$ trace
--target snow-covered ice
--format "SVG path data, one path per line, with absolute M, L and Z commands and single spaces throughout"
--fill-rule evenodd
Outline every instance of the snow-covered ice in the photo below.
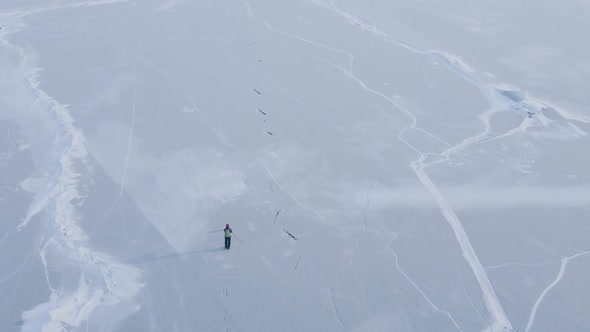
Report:
M 590 331 L 588 286 L 590 219 L 590 66 L 582 33 L 590 30 L 590 7 L 586 1 L 483 1 L 221 0 L 213 1 L 47 0 L 4 0 L 0 6 L 0 331 Z M 221 230 L 227 222 L 234 230 L 231 251 L 223 250 Z

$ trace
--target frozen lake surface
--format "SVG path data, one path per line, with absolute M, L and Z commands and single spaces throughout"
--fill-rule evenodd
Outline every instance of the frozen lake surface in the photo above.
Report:
M 590 223 L 590 65 L 583 31 L 590 31 L 589 1 L 414 1 L 290 0 L 53 1 L 3 0 L 0 6 L 0 331 L 455 331 L 521 332 L 589 331 Z M 224 250 L 221 230 L 229 222 L 234 232 L 231 251 Z

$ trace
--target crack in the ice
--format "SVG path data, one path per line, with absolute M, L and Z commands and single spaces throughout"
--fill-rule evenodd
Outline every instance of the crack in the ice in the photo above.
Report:
M 370 181 L 370 187 L 367 189 L 366 194 L 366 204 L 362 211 L 362 216 L 365 228 L 365 231 L 369 230 L 368 229 L 366 216 L 366 212 L 369 210 L 370 206 L 370 193 L 373 187 L 373 183 L 374 182 Z
M 169 266 L 164 265 L 162 259 L 165 258 L 171 258 L 176 257 L 183 261 L 190 271 L 195 273 L 200 283 L 206 280 L 212 281 L 216 290 L 221 290 L 221 294 L 217 291 L 215 291 L 216 296 L 215 297 L 224 309 L 224 322 L 226 329 L 230 328 L 227 326 L 234 321 L 233 316 L 230 312 L 228 304 L 223 294 L 225 288 L 220 285 L 217 277 L 213 276 L 209 268 L 205 268 L 202 270 L 207 271 L 208 276 L 204 277 L 195 269 L 195 265 L 191 262 L 186 262 L 187 255 L 174 251 L 174 254 L 156 257 L 155 263 L 165 272 L 169 270 Z M 173 282 L 178 299 L 180 304 L 185 303 L 182 290 L 178 287 L 177 283 Z M 205 267 L 209 265 L 209 260 L 204 252 L 194 252 L 199 254 L 205 265 Z
M 2 283 L 7 280 L 8 280 L 17 274 L 28 262 L 31 256 L 33 249 L 34 248 L 31 248 L 28 253 L 27 255 L 20 265 L 12 272 L 3 277 L 0 278 L 0 283 Z
M 101 6 L 119 3 L 130 2 L 133 0 L 104 0 L 102 1 L 96 1 L 74 2 L 63 4 L 56 4 L 42 7 L 40 6 L 35 8 L 14 10 L 10 12 L 0 12 L 0 16 L 14 17 L 18 18 L 22 18 L 26 16 L 35 14 L 39 14 L 50 11 L 66 9 L 73 9 L 82 7 L 87 6 L 89 7 L 94 6 Z
M 510 262 L 492 266 L 487 267 L 483 268 L 487 271 L 491 270 L 505 267 L 510 266 L 541 266 L 550 264 L 555 262 L 548 261 L 544 261 L 546 262 L 530 263 L 522 263 Z
M 472 295 L 470 293 L 466 287 L 460 274 L 461 273 L 457 273 L 457 276 L 463 289 L 467 295 L 472 306 L 478 314 L 481 319 L 485 322 L 488 328 L 487 332 L 488 331 L 492 331 L 492 327 L 488 321 L 483 315 L 479 309 L 474 302 Z
M 137 91 L 137 66 L 138 60 L 136 59 L 133 64 L 132 93 L 133 91 L 132 105 L 130 129 L 129 131 L 127 145 L 124 162 L 122 176 L 120 182 L 120 189 L 118 195 L 110 206 L 105 212 L 90 229 L 92 231 L 102 224 L 110 214 L 120 203 L 125 193 L 125 185 L 127 174 L 131 153 L 135 127 L 137 104 L 138 100 Z M 142 79 L 142 88 L 144 83 Z
M 14 138 L 11 131 L 11 127 L 7 124 L 3 122 L 0 122 L 0 124 L 4 125 L 7 129 L 7 132 L 10 139 L 13 145 L 13 149 L 0 155 L 0 162 L 4 162 L 6 160 L 11 157 L 11 156 L 19 147 L 19 145 Z
M 336 124 L 328 118 L 321 112 L 310 106 L 305 102 L 295 95 L 282 84 L 271 77 L 268 74 L 260 72 L 260 74 L 277 86 L 290 98 L 299 104 L 305 109 L 321 119 L 321 120 L 325 122 L 333 128 L 340 134 L 345 136 L 350 137 L 346 130 Z
M 190 176 L 186 168 L 184 163 L 181 162 L 182 167 L 185 175 L 187 179 L 188 183 L 195 191 L 197 195 L 198 201 L 198 210 L 200 210 L 202 206 L 202 202 L 201 193 L 197 186 L 195 185 Z
M 333 287 L 330 287 L 330 288 L 332 303 L 336 317 L 342 327 L 346 330 L 348 330 L 348 327 L 344 322 L 339 312 L 338 307 L 336 303 L 336 297 L 335 292 Z
M 543 300 L 549 291 L 559 283 L 562 279 L 565 273 L 568 264 L 570 260 L 577 258 L 590 253 L 590 250 L 587 250 L 579 252 L 563 257 L 561 260 L 561 264 L 559 272 L 555 280 L 546 288 L 543 291 L 533 306 L 527 325 L 524 332 L 529 332 L 533 325 L 535 320 L 537 311 Z
M 51 238 L 45 242 L 42 248 L 38 248 L 38 252 L 42 263 L 44 268 L 44 274 L 46 281 L 48 287 L 52 294 L 54 294 L 58 296 L 58 298 L 62 296 L 63 294 L 63 287 L 65 287 L 62 282 L 62 288 L 59 292 L 55 289 L 53 287 L 50 279 L 49 272 L 49 265 L 47 262 L 47 257 L 46 259 L 47 251 L 46 253 L 47 247 L 50 243 L 55 243 L 55 239 Z
M 133 68 L 133 81 L 132 88 L 133 92 L 132 107 L 131 121 L 127 145 L 127 149 L 125 157 L 123 172 L 121 180 L 119 198 L 123 196 L 128 167 L 132 148 L 134 133 L 136 119 L 137 101 L 137 61 L 135 61 Z
M 7 239 L 12 232 L 8 231 L 9 232 L 6 232 L 4 236 L 0 239 L 0 245 Z
M 283 228 L 283 231 L 292 239 L 296 241 L 298 240 L 297 237 L 296 237 L 290 232 Z
M 281 211 L 281 209 L 279 209 L 276 213 L 275 217 L 274 218 L 273 224 L 276 224 L 277 219 Z
M 15 193 L 19 193 L 18 189 L 19 188 L 15 187 L 5 184 L 1 184 L 0 182 L 0 187 L 2 187 L 7 189 Z
M 395 257 L 395 264 L 397 269 L 414 287 L 424 298 L 430 305 L 434 310 L 438 312 L 447 316 L 452 323 L 460 331 L 464 331 L 458 324 L 450 313 L 447 311 L 439 308 L 417 284 L 399 265 L 399 259 L 397 254 L 391 247 L 391 243 L 398 237 L 397 233 L 389 242 L 386 247 Z
M 347 264 L 338 275 L 334 277 L 330 283 L 330 287 L 332 298 L 333 307 L 337 317 L 341 325 L 348 331 L 348 326 L 344 322 L 342 318 L 339 313 L 338 308 L 337 302 L 335 298 L 334 292 L 334 284 L 337 278 L 343 276 L 353 263 L 356 257 L 359 250 L 361 239 L 361 232 L 360 229 L 357 233 L 357 239 L 355 248 L 353 253 L 348 263 Z
M 297 269 L 302 258 L 300 257 L 302 256 L 300 256 L 294 268 L 294 270 L 298 270 Z

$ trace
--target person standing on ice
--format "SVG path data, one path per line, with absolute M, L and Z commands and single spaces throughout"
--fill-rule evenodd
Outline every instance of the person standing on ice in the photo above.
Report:
M 224 230 L 225 242 L 225 249 L 229 250 L 230 248 L 231 242 L 231 238 L 232 230 L 229 225 L 230 224 L 226 224 L 226 226 Z

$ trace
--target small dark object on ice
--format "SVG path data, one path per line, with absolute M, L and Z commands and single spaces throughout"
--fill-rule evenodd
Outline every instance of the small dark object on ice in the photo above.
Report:
M 297 238 L 288 231 L 284 230 L 289 236 L 290 237 L 295 240 L 299 240 Z

